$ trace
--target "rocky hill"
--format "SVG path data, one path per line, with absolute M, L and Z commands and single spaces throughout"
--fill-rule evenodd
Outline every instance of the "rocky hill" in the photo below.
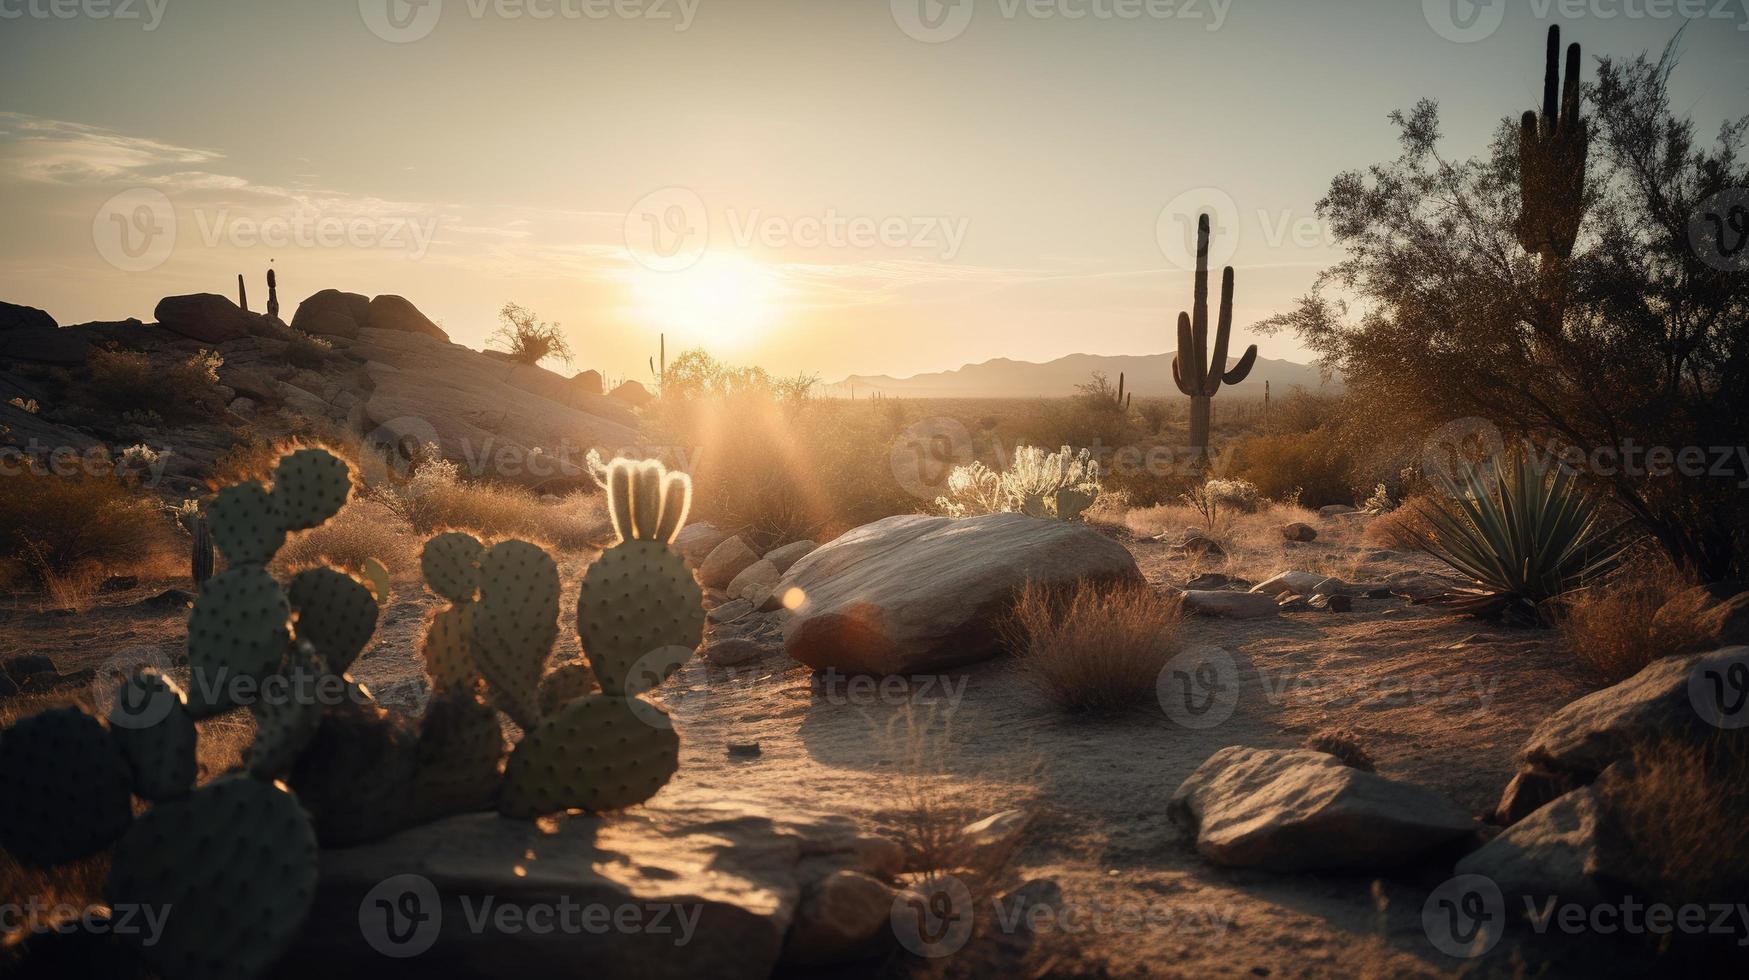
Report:
M 887 375 L 853 375 L 825 388 L 830 395 L 847 398 L 853 389 L 862 394 L 879 392 L 890 397 L 921 398 L 1019 398 L 1062 397 L 1074 394 L 1076 385 L 1088 382 L 1094 372 L 1104 372 L 1114 385 L 1120 373 L 1125 376 L 1127 390 L 1141 397 L 1179 395 L 1172 379 L 1172 353 L 1142 355 L 1104 355 L 1076 354 L 1041 363 L 999 358 L 950 370 L 900 378 Z M 1325 380 L 1316 366 L 1281 360 L 1259 358 L 1248 378 L 1229 393 L 1240 398 L 1262 398 L 1266 381 L 1275 395 L 1284 395 L 1297 386 L 1311 391 L 1340 389 L 1340 380 Z
M 61 326 L 43 310 L 0 302 L 0 449 L 11 462 L 23 453 L 41 461 L 70 461 L 145 445 L 161 457 L 164 486 L 171 491 L 200 489 L 216 461 L 235 446 L 294 435 L 341 438 L 401 455 L 429 442 L 473 476 L 556 490 L 586 480 L 582 457 L 592 447 L 607 453 L 635 446 L 640 387 L 602 393 L 600 374 L 589 370 L 570 378 L 456 344 L 406 298 L 323 291 L 302 302 L 289 325 L 275 317 L 244 310 L 223 295 L 203 294 L 167 297 L 158 303 L 151 323 L 135 319 Z

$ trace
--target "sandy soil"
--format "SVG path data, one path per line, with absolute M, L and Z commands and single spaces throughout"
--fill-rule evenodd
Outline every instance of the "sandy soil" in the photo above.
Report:
M 907 819 L 906 789 L 916 784 L 910 750 L 922 739 L 944 774 L 933 785 L 950 806 L 975 816 L 1024 805 L 1037 815 L 1012 866 L 1016 880 L 1047 877 L 1059 883 L 1077 947 L 1122 976 L 1562 976 L 1630 965 L 1633 946 L 1597 948 L 1512 933 L 1487 959 L 1471 962 L 1448 958 L 1431 947 L 1421 927 L 1422 902 L 1446 875 L 1439 867 L 1377 881 L 1365 876 L 1280 875 L 1215 869 L 1202 862 L 1165 818 L 1166 799 L 1208 755 L 1227 745 L 1292 746 L 1320 728 L 1340 726 L 1359 733 L 1385 775 L 1425 783 L 1481 815 L 1492 808 L 1512 771 L 1515 750 L 1540 718 L 1590 689 L 1551 633 L 1503 630 L 1409 606 L 1399 599 L 1370 599 L 1344 614 L 1305 610 L 1262 621 L 1197 620 L 1186 626 L 1186 645 L 1212 644 L 1232 659 L 1240 690 L 1231 716 L 1213 727 L 1187 728 L 1153 706 L 1118 720 L 1088 721 L 1063 716 L 1006 660 L 900 688 L 824 683 L 781 655 L 731 669 L 694 660 L 661 689 L 683 739 L 682 771 L 663 793 L 735 796 L 772 806 L 851 814 L 897 834 Z M 78 615 L 46 615 L 15 607 L 0 614 L 0 655 L 47 653 L 64 673 L 149 649 L 173 659 L 180 651 L 184 613 L 134 605 L 171 583 L 148 583 L 131 592 L 102 596 Z M 403 682 L 416 673 L 416 641 L 433 600 L 411 581 L 400 584 L 374 644 L 353 671 L 370 686 L 410 697 Z M 1281 551 L 1277 570 L 1345 564 L 1370 577 L 1406 570 L 1435 571 L 1422 557 L 1367 554 L 1354 527 L 1329 521 L 1320 542 Z M 1177 585 L 1212 566 L 1174 557 L 1164 543 L 1130 544 L 1150 582 Z M 590 557 L 575 555 L 563 564 L 569 591 Z M 577 657 L 575 636 L 563 629 L 559 661 Z M 729 744 L 758 742 L 759 755 L 730 755 Z

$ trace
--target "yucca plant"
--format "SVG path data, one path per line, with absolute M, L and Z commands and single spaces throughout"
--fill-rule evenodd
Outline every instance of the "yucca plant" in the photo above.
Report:
M 1421 601 L 1487 618 L 1503 617 L 1518 623 L 1546 622 L 1546 603 L 1569 593 L 1610 568 L 1621 554 L 1619 527 L 1606 525 L 1598 503 L 1579 486 L 1574 472 L 1564 467 L 1552 466 L 1527 452 L 1508 459 L 1493 458 L 1479 465 L 1462 465 L 1457 476 L 1436 476 L 1435 482 L 1450 500 L 1446 506 L 1430 506 L 1423 509 L 1432 533 L 1420 542 L 1423 549 L 1476 583 L 1476 588 L 1432 597 Z

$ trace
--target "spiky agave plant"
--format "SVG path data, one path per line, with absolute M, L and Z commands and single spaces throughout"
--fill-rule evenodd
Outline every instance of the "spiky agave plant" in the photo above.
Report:
M 1572 470 L 1545 462 L 1527 451 L 1506 459 L 1495 457 L 1477 465 L 1462 464 L 1456 476 L 1439 474 L 1433 479 L 1449 499 L 1447 506 L 1427 506 L 1423 511 L 1433 533 L 1422 541 L 1422 548 L 1476 583 L 1477 588 L 1436 596 L 1421 601 L 1487 618 L 1504 617 L 1519 624 L 1545 621 L 1546 602 L 1578 589 L 1583 583 L 1608 570 L 1621 555 L 1619 526 L 1607 526 L 1597 501 L 1584 491 Z

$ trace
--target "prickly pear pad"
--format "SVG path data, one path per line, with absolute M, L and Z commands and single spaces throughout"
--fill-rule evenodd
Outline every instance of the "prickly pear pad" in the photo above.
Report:
M 414 810 L 420 820 L 428 820 L 454 814 L 492 809 L 498 798 L 505 752 L 504 739 L 497 712 L 470 694 L 439 698 L 432 702 L 422 722 L 417 750 L 418 762 L 414 788 Z
M 132 817 L 129 768 L 121 751 L 102 724 L 79 708 L 51 709 L 18 721 L 0 737 L 0 845 L 26 866 L 47 867 L 85 857 L 106 847 L 126 830 Z
M 528 732 L 510 756 L 499 809 L 505 816 L 529 818 L 576 807 L 596 812 L 621 809 L 644 802 L 661 789 L 678 768 L 679 737 L 666 722 L 666 711 L 647 702 L 635 706 L 627 699 L 598 694 L 569 702 Z
M 107 893 L 111 906 L 164 910 L 163 930 L 156 943 L 141 946 L 141 956 L 166 976 L 195 980 L 213 977 L 252 977 L 262 975 L 289 947 L 302 928 L 316 891 L 317 847 L 310 821 L 294 796 L 271 784 L 242 776 L 226 776 L 194 791 L 184 799 L 161 804 L 142 816 L 115 848 Z
M 440 610 L 433 616 L 426 633 L 421 650 L 435 695 L 440 696 L 454 692 L 473 693 L 482 681 L 473 652 L 473 629 L 474 603 L 465 603 Z
M 108 718 L 110 734 L 129 764 L 135 795 L 149 801 L 159 802 L 184 796 L 193 788 L 197 775 L 196 751 L 198 736 L 192 717 L 186 711 L 184 694 L 174 682 L 150 667 L 138 668 L 120 681 Z
M 430 590 L 456 604 L 474 600 L 479 588 L 479 563 L 485 552 L 483 545 L 472 536 L 462 532 L 450 531 L 438 535 L 428 540 L 424 546 L 421 558 L 422 571 Z
M 576 622 L 583 649 L 605 693 L 618 696 L 634 695 L 664 681 L 702 640 L 705 620 L 702 591 L 684 561 L 661 540 L 628 540 L 608 549 L 589 569 L 581 584 Z
M 208 521 L 214 542 L 221 553 L 233 565 L 263 565 L 269 562 L 284 542 L 286 533 L 279 501 L 273 497 L 258 483 L 252 481 L 223 488 L 218 492 L 208 510 Z
M 377 626 L 379 607 L 371 589 L 345 573 L 328 568 L 313 568 L 297 573 L 287 587 L 287 597 L 297 616 L 295 626 L 298 638 L 312 644 L 331 671 L 345 672 L 370 641 Z
M 191 611 L 188 628 L 188 652 L 192 681 L 190 691 L 190 710 L 198 718 L 229 708 L 228 687 L 238 675 L 259 680 L 274 672 L 284 659 L 290 639 L 290 607 L 276 580 L 261 567 L 245 565 L 233 567 L 211 579 Z
M 560 585 L 556 563 L 541 548 L 527 542 L 512 540 L 499 543 L 486 552 L 480 562 L 480 596 L 473 613 L 475 663 L 486 680 L 496 705 L 526 730 L 539 720 L 538 686 L 556 637 Z
M 274 472 L 272 496 L 279 503 L 285 530 L 292 531 L 316 527 L 334 516 L 347 501 L 352 489 L 351 476 L 346 463 L 325 450 L 307 447 L 280 458 Z

